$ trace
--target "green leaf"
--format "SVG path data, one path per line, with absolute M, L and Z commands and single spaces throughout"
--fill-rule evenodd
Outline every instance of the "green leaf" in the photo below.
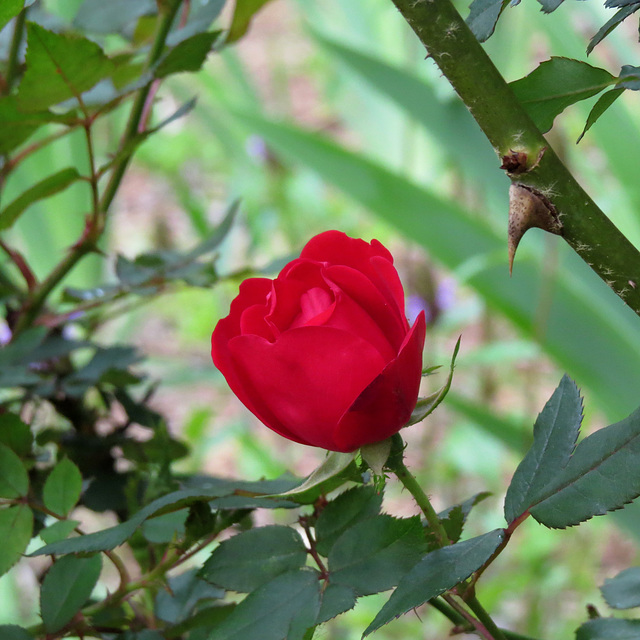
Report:
M 0 509 L 0 540 L 4 541 L 0 548 L 0 575 L 6 573 L 20 558 L 22 554 L 26 549 L 32 536 L 33 528 L 33 514 L 30 508 L 25 505 L 18 505 Z
M 344 483 L 346 474 L 355 459 L 356 453 L 333 452 L 328 453 L 321 465 L 314 470 L 300 485 L 283 493 L 275 494 L 269 497 L 284 497 L 304 504 L 314 502 L 319 495 L 327 493 Z
M 156 543 L 168 543 L 177 538 L 183 537 L 185 532 L 185 524 L 188 514 L 188 510 L 184 509 L 146 520 L 142 525 L 142 533 L 149 542 Z M 193 504 L 202 504 L 197 502 Z
M 582 421 L 582 400 L 574 382 L 565 375 L 534 423 L 534 442 L 515 472 L 505 497 L 504 514 L 508 523 L 512 522 L 545 495 L 545 490 L 566 465 L 574 449 Z
M 627 609 L 640 606 L 640 567 L 631 567 L 617 574 L 614 578 L 606 579 L 600 589 L 605 600 L 610 607 L 617 609 Z
M 352 588 L 345 585 L 336 584 L 329 582 L 322 592 L 320 608 L 315 624 L 321 624 L 351 609 L 355 606 L 357 599 L 356 593 Z
M 631 90 L 636 91 L 640 90 L 640 67 L 629 65 L 623 65 L 619 77 L 619 86 Z
M 464 502 L 448 508 L 438 514 L 438 516 L 447 534 L 448 539 L 455 544 L 460 539 L 466 520 L 473 507 L 491 495 L 491 492 L 479 492 Z
M 327 556 L 336 540 L 349 528 L 358 522 L 378 515 L 382 504 L 383 494 L 379 493 L 371 486 L 363 486 L 361 487 L 354 487 L 342 493 L 327 505 L 320 514 L 315 525 L 316 547 L 320 554 Z
M 75 506 L 79 500 L 82 488 L 82 475 L 77 467 L 71 460 L 64 458 L 52 469 L 48 476 L 43 488 L 43 497 L 44 505 L 53 512 L 58 515 L 66 516 Z
M 640 9 L 640 2 L 634 2 L 628 4 L 622 8 L 609 20 L 604 24 L 592 38 L 589 43 L 586 50 L 587 56 L 591 53 L 594 47 L 598 44 L 623 21 L 639 9 Z
M 225 41 L 227 44 L 235 42 L 243 36 L 247 31 L 254 16 L 269 0 L 237 0 L 230 28 Z
M 26 70 L 18 89 L 18 107 L 24 111 L 38 111 L 80 95 L 113 72 L 114 66 L 97 44 L 85 38 L 73 35 L 57 34 L 47 30 L 35 23 L 29 22 L 27 26 L 27 39 Z
M 547 527 L 562 528 L 578 524 L 590 518 L 622 507 L 640 494 L 640 407 L 624 420 L 597 431 L 580 442 L 566 465 L 545 490 L 546 497 L 529 510 L 536 520 Z
M 7 498 L 9 499 L 18 498 L 26 495 L 29 488 L 29 478 L 23 463 L 14 451 L 4 444 L 0 443 L 0 498 Z
M 220 33 L 221 32 L 211 32 L 199 33 L 191 37 L 184 40 L 171 49 L 161 61 L 155 70 L 154 75 L 157 78 L 163 78 L 169 75 L 184 72 L 194 72 L 199 70 L 205 61 Z
M 110 0 L 106 2 L 102 0 L 84 0 L 79 9 L 72 24 L 80 31 L 99 33 L 118 33 L 135 24 L 138 18 L 144 16 L 155 15 L 157 11 L 157 3 L 153 0 L 137 0 L 133 2 L 129 0 Z
M 459 337 L 456 343 L 450 365 L 449 374 L 445 383 L 440 389 L 429 396 L 424 398 L 419 398 L 407 426 L 415 424 L 421 421 L 431 414 L 439 405 L 443 401 L 447 395 L 451 386 L 455 365 L 455 361 L 459 350 L 461 338 Z
M 15 625 L 0 625 L 0 637 L 4 640 L 33 640 L 33 636 L 25 629 L 19 626 Z
M 47 545 L 57 541 L 66 539 L 70 534 L 80 523 L 78 520 L 60 520 L 39 531 L 38 535 Z
M 358 522 L 344 532 L 332 546 L 328 559 L 331 583 L 344 585 L 353 589 L 357 595 L 368 595 L 389 589 L 397 584 L 400 580 L 420 559 L 426 549 L 426 545 L 422 526 L 418 517 L 399 519 L 386 515 L 380 515 Z
M 70 555 L 56 561 L 51 567 L 44 578 L 40 594 L 40 606 L 42 619 L 47 633 L 53 633 L 59 630 L 71 620 L 89 598 L 98 580 L 102 566 L 101 555 L 96 555 L 85 558 Z
M 260 638 L 260 640 L 302 640 L 306 630 L 314 625 L 317 618 L 320 604 L 320 582 L 318 573 L 308 568 L 304 568 L 297 571 L 291 571 L 280 575 L 257 589 L 247 596 L 221 624 L 213 629 L 208 640 L 247 640 L 251 638 Z
M 65 189 L 74 182 L 78 181 L 81 177 L 75 168 L 70 167 L 59 171 L 52 175 L 40 181 L 18 197 L 3 209 L 0 213 L 0 230 L 5 230 L 11 227 L 18 218 L 29 206 L 38 201 L 49 197 Z
M 480 536 L 439 549 L 428 554 L 410 571 L 403 578 L 396 589 L 370 625 L 366 629 L 363 636 L 368 635 L 393 619 L 456 586 L 467 578 L 488 560 L 504 538 L 504 529 L 497 529 Z
M 170 578 L 168 582 L 168 589 L 160 590 L 155 599 L 155 609 L 157 617 L 172 624 L 178 624 L 186 620 L 193 612 L 196 607 L 203 601 L 220 599 L 224 597 L 225 591 L 214 587 L 198 577 L 196 569 L 192 569 L 178 576 Z
M 525 77 L 510 84 L 517 98 L 543 133 L 552 128 L 555 117 L 570 105 L 594 95 L 616 82 L 616 78 L 605 70 L 574 59 L 559 57 L 553 57 L 538 66 L 535 70 Z
M 19 416 L 13 413 L 4 413 L 0 415 L 0 442 L 10 448 L 19 456 L 24 457 L 28 456 L 31 452 L 33 437 L 29 426 L 22 421 Z
M 588 621 L 579 627 L 576 632 L 576 640 L 637 640 L 640 636 L 640 620 L 631 620 L 612 618 L 597 618 Z
M 45 112 L 24 113 L 18 110 L 15 97 L 11 95 L 0 98 L 0 121 L 4 124 L 0 129 L 0 152 L 4 154 L 8 153 L 24 142 L 41 126 L 52 120 L 52 114 Z
M 473 0 L 470 6 L 470 13 L 466 20 L 469 27 L 479 41 L 484 42 L 492 35 L 500 15 L 510 0 Z
M 250 592 L 281 574 L 304 566 L 307 556 L 307 552 L 301 536 L 291 527 L 272 525 L 248 530 L 222 542 L 214 551 L 201 569 L 200 576 L 207 581 L 230 590 L 241 592 Z
M 0 4 L 0 32 L 4 28 L 11 19 L 18 15 L 23 8 L 24 4 L 24 0 L 3 0 Z
M 601 96 L 598 99 L 592 108 L 588 116 L 585 126 L 576 143 L 579 143 L 586 133 L 600 117 L 615 101 L 624 91 L 624 88 L 617 88 L 606 92 Z
M 361 447 L 360 452 L 363 460 L 371 470 L 375 476 L 381 477 L 383 474 L 383 469 L 389 457 L 391 450 L 392 442 L 390 437 L 385 440 L 365 445 Z

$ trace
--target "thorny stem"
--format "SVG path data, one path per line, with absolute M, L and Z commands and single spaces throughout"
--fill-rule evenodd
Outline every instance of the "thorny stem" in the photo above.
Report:
M 512 151 L 524 152 L 528 159 L 528 170 L 518 175 L 510 175 L 512 180 L 544 194 L 559 213 L 563 227 L 562 234 L 565 240 L 625 303 L 640 316 L 640 253 L 606 216 L 579 185 L 540 132 L 450 0 L 392 0 L 472 114 L 500 157 L 506 156 Z

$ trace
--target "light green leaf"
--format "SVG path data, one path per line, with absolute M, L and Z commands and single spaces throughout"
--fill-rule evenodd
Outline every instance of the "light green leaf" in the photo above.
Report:
M 430 552 L 410 571 L 405 575 L 387 602 L 364 632 L 363 637 L 368 635 L 393 619 L 454 587 L 462 582 L 483 565 L 491 556 L 503 539 L 504 529 L 497 529 L 480 536 Z
M 221 624 L 214 628 L 208 640 L 247 640 L 251 638 L 260 638 L 260 640 L 301 640 L 308 628 L 314 625 L 318 615 L 320 604 L 320 582 L 318 573 L 308 568 L 287 572 L 264 584 L 247 596 Z
M 27 34 L 26 70 L 18 89 L 18 107 L 24 111 L 39 111 L 83 93 L 113 72 L 114 66 L 97 44 L 83 37 L 54 33 L 45 29 L 36 23 L 27 23 Z
M 30 508 L 25 505 L 18 505 L 0 509 L 0 539 L 3 543 L 0 547 L 0 575 L 6 573 L 21 557 L 28 545 L 32 535 L 33 527 L 33 514 Z
M 424 398 L 419 398 L 407 426 L 415 424 L 421 421 L 431 414 L 439 405 L 443 401 L 447 395 L 451 386 L 455 365 L 455 361 L 459 350 L 461 338 L 459 337 L 456 343 L 450 365 L 449 374 L 445 383 L 440 389 L 429 396 Z
M 160 62 L 153 75 L 157 78 L 163 78 L 172 74 L 184 72 L 194 72 L 199 70 L 205 61 L 220 33 L 221 32 L 207 32 L 203 33 L 199 33 L 182 41 L 167 53 Z
M 607 71 L 578 60 L 561 57 L 553 57 L 538 66 L 535 70 L 525 77 L 510 84 L 517 98 L 543 133 L 552 128 L 555 117 L 570 105 L 594 95 L 611 85 L 616 83 L 617 79 Z
M 300 536 L 292 527 L 273 525 L 248 530 L 224 541 L 217 547 L 202 568 L 199 575 L 209 582 L 230 590 L 248 593 L 281 574 L 304 566 L 308 554 Z
M 23 463 L 14 451 L 4 444 L 0 443 L 0 498 L 6 498 L 11 499 L 21 497 L 27 494 L 29 487 L 29 480 L 28 475 Z
M 600 588 L 602 595 L 609 606 L 616 609 L 627 609 L 640 606 L 640 567 L 632 567 L 618 573 L 614 578 L 606 579 L 604 583 Z
M 24 5 L 24 0 L 3 0 L 0 4 L 0 32 L 6 26 L 9 21 L 20 13 Z
M 233 43 L 242 37 L 247 31 L 254 16 L 269 0 L 237 0 L 230 28 L 226 39 L 226 43 Z
M 43 499 L 45 506 L 53 512 L 58 515 L 66 516 L 75 506 L 79 500 L 82 488 L 82 476 L 76 465 L 70 460 L 66 458 L 56 464 L 48 476 L 43 488 Z
M 72 619 L 90 597 L 91 593 L 99 578 L 102 566 L 101 555 L 96 555 L 85 558 L 69 555 L 57 560 L 51 567 L 45 576 L 42 585 L 40 595 L 40 606 L 43 623 L 48 633 L 53 633 L 59 630 Z
M 333 452 L 328 453 L 322 464 L 313 471 L 300 485 L 280 494 L 275 494 L 268 497 L 283 497 L 303 503 L 312 503 L 321 493 L 325 493 L 336 488 L 344 483 L 343 475 L 349 468 L 356 456 L 356 452 L 349 453 Z
M 379 493 L 371 486 L 363 486 L 361 487 L 354 487 L 342 493 L 328 504 L 319 515 L 315 528 L 316 540 L 316 548 L 320 554 L 327 556 L 336 540 L 349 528 L 362 520 L 368 519 L 379 514 L 382 503 L 383 495 Z
M 545 497 L 529 510 L 537 521 L 551 528 L 562 528 L 578 524 L 592 517 L 620 508 L 640 495 L 640 407 L 635 412 L 622 421 L 597 431 L 580 442 L 565 467 L 554 478 L 544 491 Z
M 576 632 L 575 640 L 637 640 L 640 636 L 640 620 L 630 620 L 615 618 L 597 618 L 588 621 L 579 627 Z
M 566 465 L 574 449 L 578 437 L 583 415 L 581 398 L 575 383 L 565 375 L 537 419 L 534 426 L 534 442 L 515 472 L 506 494 L 504 509 L 506 521 L 510 524 L 544 495 L 545 489 L 554 478 Z
M 332 546 L 328 559 L 331 583 L 344 585 L 352 588 L 357 595 L 368 595 L 387 590 L 396 585 L 409 570 L 420 560 L 426 549 L 426 543 L 422 526 L 418 517 L 398 519 L 385 514 L 359 521 L 345 531 Z
M 19 196 L 0 212 L 0 230 L 5 230 L 13 225 L 18 218 L 29 206 L 38 201 L 49 197 L 65 189 L 70 185 L 80 179 L 80 176 L 75 168 L 68 168 L 59 171 L 37 183 L 28 190 Z
M 384 466 L 388 460 L 392 445 L 391 438 L 387 438 L 386 440 L 365 445 L 361 447 L 360 452 L 363 460 L 369 467 L 376 476 L 382 476 Z

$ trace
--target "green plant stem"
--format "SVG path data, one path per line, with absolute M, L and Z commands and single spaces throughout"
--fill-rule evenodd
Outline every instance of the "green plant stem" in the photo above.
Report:
M 515 151 L 526 153 L 528 170 L 518 175 L 510 175 L 512 181 L 532 188 L 544 195 L 555 207 L 560 216 L 564 239 L 627 305 L 640 315 L 640 253 L 606 216 L 579 185 L 533 122 L 493 63 L 453 5 L 450 0 L 392 0 L 472 114 L 500 157 Z
M 501 629 L 499 629 L 491 617 L 481 604 L 474 594 L 466 599 L 466 603 L 494 640 L 506 640 L 505 636 Z
M 18 67 L 18 55 L 23 36 L 27 13 L 27 9 L 23 8 L 18 14 L 15 19 L 14 27 L 8 57 L 5 78 L 5 93 L 9 94 L 16 76 L 16 72 Z
M 145 72 L 149 71 L 161 56 L 169 32 L 181 3 L 181 0 L 173 0 L 160 19 L 154 40 L 145 65 Z M 140 89 L 135 99 L 120 145 L 119 152 L 123 150 L 126 146 L 137 134 L 153 82 L 150 82 Z M 100 207 L 102 211 L 107 211 L 116 194 L 132 155 L 131 153 L 124 155 L 114 168 L 101 200 Z
M 442 547 L 450 544 L 450 540 L 427 495 L 415 478 L 408 469 L 404 463 L 402 451 L 404 447 L 400 434 L 394 434 L 393 439 L 392 452 L 387 463 L 387 465 L 395 474 L 403 485 L 411 494 L 425 517 L 437 541 L 438 546 Z

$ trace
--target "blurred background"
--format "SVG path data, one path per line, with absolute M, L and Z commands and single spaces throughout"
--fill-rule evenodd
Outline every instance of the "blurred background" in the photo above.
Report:
M 141 146 L 111 212 L 108 249 L 131 258 L 145 250 L 190 246 L 210 234 L 230 202 L 239 197 L 242 211 L 220 252 L 217 267 L 225 279 L 215 290 L 184 287 L 104 320 L 98 336 L 105 342 L 132 342 L 146 357 L 149 377 L 163 381 L 153 397 L 172 432 L 188 441 L 192 453 L 179 463 L 184 470 L 251 479 L 273 478 L 288 470 L 306 476 L 321 461 L 324 452 L 290 443 L 261 426 L 235 398 L 209 360 L 209 339 L 216 321 L 225 315 L 243 277 L 257 272 L 272 276 L 315 234 L 332 227 L 358 237 L 380 239 L 394 255 L 406 289 L 410 317 L 426 308 L 429 323 L 424 363 L 447 365 L 457 338 L 463 336 L 452 389 L 446 403 L 426 421 L 406 431 L 408 463 L 440 509 L 485 490 L 493 493 L 470 515 L 469 536 L 503 524 L 502 500 L 512 473 L 530 441 L 533 421 L 565 371 L 575 379 L 585 398 L 584 434 L 623 418 L 637 406 L 640 395 L 640 336 L 638 319 L 559 238 L 532 229 L 521 244 L 510 279 L 505 245 L 509 182 L 493 150 L 389 0 L 272 0 L 254 19 L 247 37 L 211 57 L 201 73 L 169 79 L 156 101 L 156 119 L 167 117 L 182 103 L 197 96 L 196 108 Z M 586 604 L 605 609 L 597 586 L 639 559 L 640 513 L 634 508 L 565 532 L 551 532 L 531 521 L 520 528 L 509 548 L 486 573 L 480 587 L 481 600 L 500 625 L 542 638 L 567 638 L 586 617 Z M 640 105 L 637 95 L 627 91 L 576 146 L 594 98 L 574 106 L 558 117 L 548 139 L 587 191 L 634 244 L 640 245 Z M 548 16 L 533 1 L 507 8 L 486 48 L 508 82 L 520 78 L 552 54 L 585 60 L 586 42 L 611 15 L 598 2 L 567 2 Z M 13 241 L 32 257 L 37 273 L 47 273 L 82 229 L 86 190 L 78 185 L 31 209 L 12 230 Z M 66 166 L 85 153 L 80 131 L 30 157 L 7 185 L 6 201 L 54 164 Z M 31 623 L 38 604 L 30 600 L 28 571 L 22 564 L 0 580 L 0 623 Z M 637 62 L 637 25 L 623 23 L 588 59 L 617 75 L 620 65 Z M 375 633 L 380 640 L 446 637 L 449 625 L 434 612 L 419 610 Z M 326 624 L 315 636 L 321 639 L 350 640 L 358 637 L 388 596 L 363 597 L 354 611 Z M 114 265 L 94 255 L 75 270 L 68 285 L 91 288 L 112 278 Z M 410 500 L 391 482 L 385 500 L 385 510 L 401 516 L 418 512 Z M 73 19 L 81 0 L 61 0 L 45 3 L 63 22 Z M 424 394 L 441 386 L 445 373 L 425 379 Z M 105 142 L 119 134 L 104 127 Z M 458 2 L 464 16 L 469 2 Z

